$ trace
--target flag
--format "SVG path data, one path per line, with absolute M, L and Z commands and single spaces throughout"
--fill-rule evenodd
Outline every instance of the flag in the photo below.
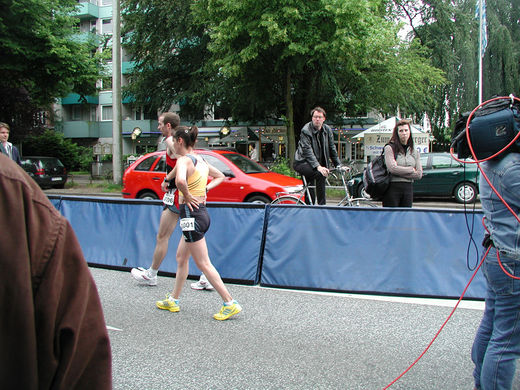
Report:
M 475 18 L 481 20 L 480 27 L 480 33 L 481 41 L 480 54 L 482 58 L 485 54 L 485 50 L 487 46 L 487 32 L 486 11 L 486 7 L 485 0 L 476 0 Z M 480 18 L 480 2 L 482 2 L 482 18 Z

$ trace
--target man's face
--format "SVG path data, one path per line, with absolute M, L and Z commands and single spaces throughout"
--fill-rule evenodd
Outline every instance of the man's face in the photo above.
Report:
M 161 131 L 161 132 L 164 137 L 168 137 L 170 135 L 169 131 L 169 127 L 167 123 L 165 126 L 164 122 L 164 118 L 165 117 L 161 116 L 158 119 L 158 130 Z
M 313 112 L 312 121 L 314 127 L 319 130 L 321 129 L 323 124 L 325 120 L 325 116 L 321 112 L 317 111 Z
M 9 135 L 9 130 L 6 128 L 5 127 L 1 127 L 0 130 L 0 142 L 4 143 L 8 141 Z

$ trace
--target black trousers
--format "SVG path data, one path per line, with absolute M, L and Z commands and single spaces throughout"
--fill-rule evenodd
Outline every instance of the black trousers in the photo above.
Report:
M 383 201 L 382 203 L 383 207 L 412 207 L 413 199 L 413 182 L 391 182 L 388 189 L 383 197 Z
M 312 166 L 306 162 L 295 162 L 293 167 L 295 170 L 297 172 L 304 176 L 309 186 L 309 190 L 312 200 L 306 198 L 306 204 L 313 204 L 326 205 L 326 195 L 325 191 L 326 183 L 326 179 L 316 168 L 312 168 Z M 316 191 L 312 187 L 316 187 Z

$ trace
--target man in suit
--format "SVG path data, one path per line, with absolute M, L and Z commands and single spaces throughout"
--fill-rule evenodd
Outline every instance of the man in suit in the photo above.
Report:
M 12 143 L 8 142 L 10 128 L 8 124 L 0 122 L 0 153 L 5 154 L 19 165 L 21 165 L 21 160 L 19 152 L 17 148 Z

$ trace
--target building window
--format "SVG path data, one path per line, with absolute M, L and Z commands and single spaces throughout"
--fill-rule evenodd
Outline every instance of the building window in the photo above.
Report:
M 112 76 L 106 76 L 101 79 L 101 90 L 112 90 Z
M 82 109 L 81 105 L 72 105 L 72 121 L 78 121 L 82 120 Z
M 112 0 L 101 0 L 102 5 L 112 5 Z
M 113 115 L 112 106 L 102 106 L 102 111 L 101 120 L 104 121 L 110 121 L 113 119 Z
M 102 24 L 102 34 L 112 34 L 112 19 L 103 19 Z

